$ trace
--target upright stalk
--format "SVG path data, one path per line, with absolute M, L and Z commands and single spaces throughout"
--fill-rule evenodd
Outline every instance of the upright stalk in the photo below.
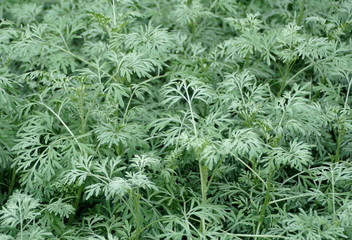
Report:
M 74 219 L 76 215 L 78 207 L 79 207 L 80 201 L 82 197 L 83 193 L 83 187 L 84 189 L 83 185 L 80 185 L 77 190 L 76 197 L 73 207 L 74 207 L 74 213 L 71 214 L 68 221 L 68 225 L 72 225 Z
M 250 59 L 250 55 L 251 54 L 247 53 L 245 59 L 245 65 L 244 63 L 245 68 L 248 68 L 249 67 Z
M 11 180 L 8 191 L 9 195 L 11 195 L 14 189 L 14 188 L 16 181 L 16 170 L 17 169 L 13 168 L 11 176 Z
M 207 199 L 208 183 L 208 176 L 209 174 L 207 166 L 202 165 L 200 161 L 199 163 L 200 175 L 201 185 L 202 203 L 202 204 L 206 204 L 207 203 Z
M 298 26 L 302 25 L 302 22 L 304 18 L 305 12 L 305 0 L 300 0 L 299 9 L 300 7 L 299 12 L 299 17 L 298 15 L 296 22 L 297 20 L 297 24 Z
M 24 229 L 23 224 L 23 217 L 21 209 L 21 206 L 19 209 L 20 224 L 20 240 L 23 240 L 23 233 Z
M 342 145 L 343 139 L 345 132 L 344 122 L 346 117 L 345 114 L 346 113 L 340 113 L 342 114 L 338 116 L 337 123 L 337 131 L 335 134 L 336 142 L 336 146 L 335 155 L 333 158 L 333 162 L 339 162 L 340 160 L 340 153 Z
M 278 96 L 282 96 L 281 95 L 283 92 L 287 84 L 287 78 L 290 71 L 292 67 L 293 63 L 289 62 L 286 62 L 285 67 L 285 69 L 284 74 L 283 74 L 281 83 L 279 93 L 278 91 Z
M 272 186 L 272 184 L 271 184 L 273 176 L 274 170 L 271 166 L 270 169 L 269 176 L 266 183 L 266 189 L 265 198 L 263 206 L 261 210 L 258 224 L 256 234 L 259 234 L 260 229 L 263 223 L 265 217 L 267 206 L 269 205 L 270 201 L 270 194 Z
M 207 203 L 207 199 L 208 181 L 208 175 L 209 175 L 207 166 L 202 165 L 201 161 L 199 161 L 200 178 L 201 182 L 201 193 L 202 197 L 201 204 L 204 205 Z M 205 219 L 203 218 L 201 218 L 200 231 L 202 233 L 204 233 L 206 229 Z
M 138 240 L 139 239 L 139 235 L 141 232 L 143 228 L 143 216 L 141 212 L 140 206 L 140 202 L 141 196 L 138 191 L 136 192 L 133 191 L 135 190 L 131 190 L 130 193 L 130 198 L 132 202 L 132 209 L 130 210 L 134 211 L 132 213 L 134 219 L 135 227 L 135 234 L 134 234 L 132 239 L 134 240 Z
M 348 82 L 348 87 L 345 99 L 344 108 L 347 109 L 349 96 L 352 83 L 352 79 L 351 78 Z M 346 79 L 348 79 L 348 77 L 346 74 Z
M 336 220 L 336 213 L 335 198 L 335 185 L 334 172 L 332 168 L 331 169 L 331 177 L 332 193 L 332 202 L 333 214 L 333 218 L 335 222 Z
M 87 120 L 85 114 L 86 116 L 84 109 L 84 94 L 85 86 L 83 85 L 79 88 L 77 92 L 78 94 L 78 110 L 81 122 L 81 131 L 80 131 L 82 135 L 85 134 L 86 130 L 86 124 Z M 76 193 L 76 198 L 73 206 L 74 208 L 74 213 L 71 214 L 69 218 L 68 224 L 71 225 L 73 222 L 77 212 L 78 207 L 81 202 L 82 196 L 83 196 L 84 184 L 83 184 L 79 186 Z M 86 140 L 83 137 L 82 141 Z
M 113 15 L 113 27 L 116 27 L 116 13 L 115 4 L 115 0 L 112 0 Z
M 196 155 L 196 159 L 198 160 L 199 171 L 201 183 L 201 191 L 202 197 L 201 204 L 203 205 L 207 203 L 207 199 L 208 181 L 208 175 L 209 175 L 208 171 L 208 167 L 202 164 L 200 160 L 200 155 L 197 151 Z M 191 116 L 194 134 L 196 138 L 198 135 L 195 119 L 192 104 L 192 99 L 189 94 L 188 89 L 187 89 L 185 93 L 186 93 L 186 101 L 187 101 Z M 204 218 L 201 218 L 200 231 L 202 233 L 205 231 L 206 227 Z
M 343 131 L 338 126 L 338 130 L 336 142 L 336 150 L 334 160 L 334 162 L 339 162 L 340 160 L 340 152 L 342 140 Z

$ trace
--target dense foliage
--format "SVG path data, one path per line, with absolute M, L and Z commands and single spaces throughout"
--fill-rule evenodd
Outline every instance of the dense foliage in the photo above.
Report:
M 352 0 L 346 0 L 93 0 L 0 0 L 0 240 L 81 239 L 120 240 L 155 239 L 256 239 L 323 240 L 352 239 L 352 120 L 351 116 L 352 54 Z

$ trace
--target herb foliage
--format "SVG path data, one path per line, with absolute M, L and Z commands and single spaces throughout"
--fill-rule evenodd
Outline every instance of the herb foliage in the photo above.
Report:
M 352 150 L 352 120 L 351 116 L 352 54 L 351 36 L 352 24 L 352 0 L 268 0 L 264 1 L 224 0 L 69 0 L 65 1 L 43 0 L 8 0 L 0 2 L 0 240 L 20 239 L 60 239 L 64 240 L 85 239 L 115 240 L 120 239 L 245 239 L 332 240 L 352 238 Z

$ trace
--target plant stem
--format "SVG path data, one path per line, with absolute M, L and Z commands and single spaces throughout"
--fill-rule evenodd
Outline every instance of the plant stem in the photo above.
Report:
M 16 181 L 16 170 L 17 169 L 13 168 L 11 176 L 11 180 L 8 191 L 8 192 L 10 196 L 13 192 Z
M 200 178 L 201 182 L 201 188 L 202 202 L 201 200 L 202 205 L 206 204 L 207 203 L 207 199 L 208 181 L 208 170 L 207 166 L 201 165 L 203 164 L 199 161 Z M 201 222 L 200 231 L 202 234 L 206 229 L 205 222 L 205 218 L 201 218 Z
M 216 167 L 214 167 L 216 168 L 212 170 L 212 174 L 210 176 L 209 180 L 207 182 L 207 192 L 210 187 L 210 183 L 211 184 L 215 175 L 217 171 L 221 165 L 224 159 L 224 157 L 222 157 L 219 161 Z
M 288 200 L 293 199 L 304 197 L 313 196 L 317 194 L 313 193 L 304 193 L 306 194 L 301 194 L 293 196 L 283 198 L 275 200 L 269 202 L 268 205 L 270 205 L 274 203 L 278 203 L 279 202 Z
M 252 168 L 254 172 L 257 172 L 257 164 L 256 160 L 252 157 L 250 160 L 250 161 L 252 164 Z M 254 185 L 255 187 L 258 183 L 258 179 L 256 176 L 254 179 Z
M 116 13 L 115 4 L 115 0 L 112 0 L 113 15 L 113 27 L 116 27 Z
M 74 213 L 71 214 L 69 218 L 68 225 L 72 225 L 74 219 L 76 215 L 78 207 L 80 203 L 83 193 L 83 185 L 80 185 L 77 190 L 77 194 L 76 199 L 73 206 L 74 208 Z
M 269 206 L 270 200 L 271 184 L 274 171 L 275 170 L 271 167 L 270 169 L 269 176 L 267 180 L 266 186 L 267 186 L 266 190 L 264 203 L 262 208 L 261 211 L 257 228 L 256 234 L 259 234 L 260 228 L 264 220 L 265 215 L 268 204 Z
M 299 12 L 299 17 L 298 15 L 296 22 L 297 20 L 297 24 L 298 26 L 302 25 L 303 17 L 304 19 L 305 9 L 305 0 L 300 0 L 299 9 L 300 7 Z
M 199 164 L 200 174 L 201 182 L 201 186 L 202 200 L 202 204 L 205 204 L 207 201 L 208 179 L 208 170 L 207 166 L 205 166 L 200 163 Z
M 341 129 L 340 128 L 339 126 L 338 129 L 336 144 L 336 151 L 335 153 L 334 162 L 339 162 L 340 160 L 340 152 L 342 140 L 342 134 L 343 134 Z
M 352 79 L 349 79 L 348 83 L 348 87 L 345 99 L 344 108 L 347 109 L 348 101 L 351 87 L 352 83 Z M 348 77 L 346 73 L 345 75 L 347 80 L 348 80 Z
M 273 238 L 286 239 L 286 237 L 285 236 L 275 235 L 267 235 L 251 234 L 237 234 L 227 233 L 223 233 L 226 235 L 237 237 L 255 238 Z
M 132 207 L 133 212 L 132 214 L 134 218 L 135 226 L 135 233 L 133 236 L 133 240 L 137 240 L 139 239 L 139 235 L 141 232 L 143 228 L 143 217 L 141 213 L 140 204 L 141 195 L 137 192 L 137 193 L 132 190 L 131 191 L 130 195 L 131 199 L 133 208 Z
M 251 54 L 247 53 L 245 59 L 245 68 L 248 68 L 249 67 L 250 55 Z
M 131 102 L 136 92 L 139 88 L 142 85 L 157 79 L 162 78 L 168 75 L 166 74 L 162 75 L 160 75 L 149 79 L 139 83 L 138 85 L 133 88 L 133 91 L 132 91 L 127 104 L 125 110 L 123 114 L 123 117 L 121 122 L 124 124 L 126 123 L 126 119 L 128 112 L 130 108 Z
M 335 198 L 335 185 L 334 172 L 332 168 L 331 169 L 331 177 L 332 193 L 332 200 L 333 214 L 333 218 L 335 222 L 336 219 L 336 213 Z
M 286 81 L 287 79 L 287 77 L 293 65 L 293 61 L 292 63 L 290 62 L 286 62 L 285 65 L 285 71 L 283 75 L 282 74 L 282 79 L 280 89 L 278 93 L 278 96 L 282 96 L 281 95 L 286 86 L 288 82 Z
M 19 210 L 20 225 L 20 240 L 23 240 L 23 229 L 24 231 L 23 222 L 23 216 L 22 214 L 21 207 L 20 205 Z
M 78 111 L 80 116 L 81 124 L 81 133 L 83 136 L 86 132 L 86 127 L 87 119 L 85 115 L 84 106 L 84 95 L 85 85 L 82 84 L 77 93 L 78 93 L 79 100 L 78 107 Z M 78 208 L 82 198 L 84 186 L 83 188 L 84 183 L 78 187 L 76 195 L 76 199 L 73 206 L 75 210 L 76 211 L 72 214 L 71 215 L 69 219 L 69 225 L 71 225 L 72 224 Z M 71 135 L 73 135 L 74 136 L 72 132 L 70 130 Z M 56 116 L 55 112 L 51 111 L 55 114 Z M 62 123 L 64 124 L 63 120 Z M 68 126 L 67 129 L 69 130 Z M 85 143 L 84 139 L 83 140 Z
M 142 231 L 146 230 L 148 228 L 156 223 L 164 221 L 173 220 L 171 219 L 163 218 L 165 219 L 159 219 L 152 222 L 151 222 L 145 226 L 139 231 L 134 234 L 134 237 L 138 237 Z
M 50 107 L 44 103 L 42 102 L 36 102 L 41 105 L 42 105 L 48 109 L 51 113 L 55 115 L 56 118 L 57 116 L 57 118 L 62 124 L 69 133 L 74 139 L 76 141 L 78 141 L 76 137 L 67 125 L 59 115 Z
M 237 158 L 238 162 L 239 161 L 249 169 L 254 175 L 258 177 L 259 180 L 263 183 L 266 188 L 268 188 L 268 185 L 267 184 L 259 174 L 255 171 L 247 164 L 241 159 L 238 157 Z

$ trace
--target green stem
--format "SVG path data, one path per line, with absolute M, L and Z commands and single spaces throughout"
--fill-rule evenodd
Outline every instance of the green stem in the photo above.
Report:
M 192 41 L 194 41 L 196 36 L 196 25 L 193 21 L 190 26 L 191 30 L 191 37 Z
M 284 82 L 278 94 L 278 96 L 281 96 L 282 93 L 285 88 L 288 84 L 290 82 L 300 74 L 312 66 L 314 64 L 311 64 L 307 65 L 307 66 L 303 68 L 294 75 L 288 80 Z
M 332 188 L 332 200 L 333 214 L 333 218 L 335 222 L 336 220 L 336 213 L 335 198 L 335 184 L 334 173 L 332 169 L 331 170 L 331 174 L 332 178 L 331 182 Z
M 202 204 L 206 204 L 207 203 L 207 199 L 208 181 L 208 170 L 207 166 L 202 165 L 199 161 L 200 176 L 201 180 L 201 186 L 202 200 Z
M 132 91 L 127 104 L 125 110 L 123 114 L 122 123 L 124 124 L 126 123 L 126 119 L 128 112 L 130 108 L 131 102 L 136 92 L 139 88 L 142 85 L 157 79 L 162 78 L 168 75 L 166 74 L 158 76 L 157 76 L 144 81 L 140 83 L 136 86 L 134 87 L 133 91 Z
M 282 74 L 282 79 L 279 92 L 278 91 L 278 96 L 282 96 L 281 95 L 283 92 L 288 82 L 287 81 L 287 77 L 293 65 L 293 62 L 286 62 L 285 66 L 285 70 L 283 76 Z
M 78 141 L 76 137 L 67 125 L 59 115 L 50 107 L 44 103 L 42 102 L 36 102 L 41 105 L 42 105 L 48 109 L 62 124 L 69 133 L 74 139 L 76 141 Z
M 247 53 L 245 59 L 245 68 L 248 68 L 249 67 L 250 57 L 249 53 Z
M 113 15 L 113 26 L 115 29 L 116 25 L 116 13 L 115 4 L 115 0 L 112 0 Z
M 207 166 L 201 165 L 203 164 L 199 161 L 200 178 L 201 182 L 201 186 L 202 202 L 201 200 L 202 205 L 206 204 L 207 203 L 207 199 L 208 181 L 208 170 Z M 203 218 L 201 218 L 200 232 L 202 233 L 206 230 L 205 219 Z
M 8 191 L 8 192 L 10 196 L 13 192 L 16 181 L 16 171 L 15 167 L 12 171 L 11 178 L 11 180 Z
M 151 222 L 138 231 L 134 234 L 134 237 L 138 237 L 144 230 L 148 229 L 148 228 L 156 223 L 164 221 L 169 221 L 174 219 L 159 219 L 157 220 L 156 220 L 152 222 Z
M 336 146 L 336 150 L 335 155 L 334 162 L 339 162 L 340 160 L 340 152 L 342 140 L 342 134 L 343 134 L 341 130 L 339 129 L 338 128 L 337 139 Z
M 276 203 L 283 201 L 294 199 L 303 197 L 307 197 L 316 195 L 316 193 L 304 193 L 306 194 L 302 194 L 288 197 L 275 200 L 269 202 L 268 205 Z
M 215 169 L 212 170 L 212 173 L 207 183 L 207 191 L 210 187 L 210 183 L 211 184 L 215 175 L 217 171 L 221 165 L 224 159 L 224 157 L 222 157 L 215 168 Z
M 80 203 L 83 193 L 83 185 L 80 185 L 77 190 L 76 199 L 73 206 L 74 208 L 74 213 L 71 214 L 69 218 L 68 225 L 72 225 L 73 222 L 77 212 L 78 207 Z
M 323 59 L 321 59 L 315 62 L 311 62 L 310 64 L 303 68 L 295 74 L 288 80 L 285 83 L 283 87 L 278 94 L 279 97 L 282 93 L 285 87 L 293 80 L 299 75 L 303 72 L 305 71 L 314 65 L 321 62 L 333 59 L 333 57 L 327 57 Z M 291 67 L 292 69 L 292 65 L 291 63 Z M 319 72 L 320 70 L 318 66 Z
M 81 134 L 84 135 L 86 131 L 86 127 L 87 119 L 85 116 L 84 103 L 84 92 L 85 86 L 83 85 L 80 86 L 82 87 L 78 89 L 78 98 L 79 96 L 78 111 L 80 116 L 81 124 Z M 70 225 L 72 224 L 74 219 L 76 215 L 76 213 L 82 198 L 84 188 L 83 185 L 85 184 L 83 184 L 78 187 L 76 195 L 76 198 L 73 206 L 75 210 L 73 214 L 70 215 L 68 223 Z M 70 132 L 73 137 L 75 137 L 71 131 Z M 66 126 L 67 126 L 63 121 L 61 122 Z M 56 116 L 55 112 L 51 111 L 55 114 Z M 66 128 L 69 130 L 70 130 L 68 127 Z
M 266 190 L 264 203 L 262 208 L 261 211 L 257 228 L 256 234 L 259 234 L 260 228 L 264 220 L 264 219 L 266 212 L 267 206 L 269 205 L 270 201 L 270 197 L 272 177 L 273 177 L 274 169 L 270 168 L 270 171 L 269 176 L 267 180 L 266 186 L 267 186 Z
M 352 83 L 352 79 L 350 79 L 348 83 L 348 87 L 345 99 L 344 108 L 347 109 L 348 102 L 349 96 L 350 91 Z M 348 79 L 347 75 L 346 74 L 346 79 Z
M 267 235 L 251 234 L 237 234 L 227 233 L 223 233 L 226 235 L 237 237 L 255 238 L 272 238 L 276 239 L 277 238 L 281 239 L 285 239 L 288 237 L 277 235 Z
M 4 9 L 3 4 L 4 3 L 0 2 L 0 18 L 3 18 L 3 14 L 4 10 L 2 9 Z
M 19 211 L 20 225 L 20 240 L 23 240 L 23 229 L 24 231 L 23 222 L 23 218 L 22 214 L 21 207 L 19 207 Z
M 186 92 L 186 97 L 189 108 L 192 121 L 193 128 L 194 132 L 194 134 L 197 138 L 198 135 L 196 125 L 194 114 L 193 112 L 192 101 L 188 92 L 188 89 Z
M 33 39 L 32 37 L 32 40 L 39 42 L 43 44 L 47 44 L 47 45 L 58 49 L 59 50 L 64 52 L 70 55 L 74 58 L 96 69 L 98 69 L 98 67 L 94 64 L 84 59 L 80 56 L 75 54 L 68 49 L 66 49 L 57 45 L 51 43 L 47 41 L 46 41 L 39 36 L 34 36 L 38 38 L 39 39 Z M 99 71 L 100 71 L 107 76 L 108 76 L 112 78 L 112 75 L 107 72 L 102 70 L 103 69 L 99 69 Z
M 132 190 L 131 191 L 130 195 L 131 197 L 133 209 L 133 214 L 136 230 L 135 228 L 135 233 L 133 236 L 133 240 L 137 240 L 139 239 L 139 235 L 143 228 L 143 217 L 141 213 L 140 204 L 141 195 L 137 192 L 137 193 Z
M 254 172 L 257 172 L 257 163 L 255 159 L 255 158 L 252 157 L 250 160 L 250 161 L 252 164 L 252 168 Z M 257 186 L 258 182 L 258 178 L 256 176 L 254 179 L 254 186 Z
M 268 185 L 267 184 L 262 177 L 247 164 L 241 159 L 240 158 L 236 156 L 237 160 L 239 161 L 244 165 L 256 176 L 257 176 L 258 179 L 263 183 L 266 188 L 268 188 Z
M 84 93 L 85 85 L 82 85 L 78 92 L 79 100 L 78 110 L 79 112 L 81 123 L 81 133 L 83 136 L 86 132 L 87 116 L 85 113 L 84 104 Z
M 297 24 L 298 26 L 302 25 L 302 23 L 305 13 L 305 0 L 300 0 L 300 6 L 299 4 L 300 9 L 299 16 L 298 15 L 296 22 L 297 20 Z

